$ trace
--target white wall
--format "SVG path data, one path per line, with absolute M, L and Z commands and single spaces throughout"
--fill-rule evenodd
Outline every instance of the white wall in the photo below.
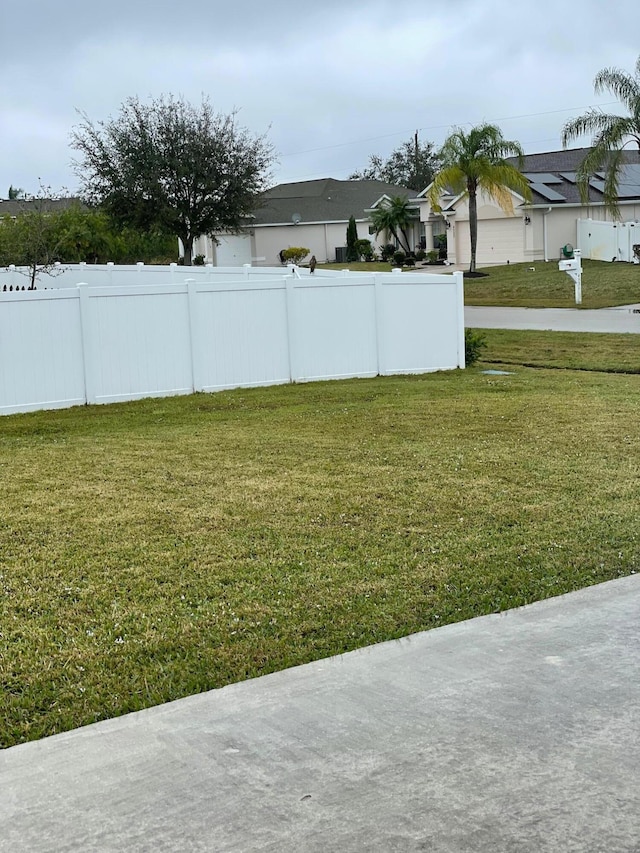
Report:
M 464 367 L 463 274 L 435 275 L 413 273 L 376 275 L 300 270 L 282 276 L 282 269 L 228 271 L 217 274 L 205 269 L 203 274 L 185 282 L 113 284 L 93 287 L 86 284 L 50 290 L 0 292 L 0 414 L 4 414 L 85 403 L 105 403 L 138 398 L 317 379 L 419 372 Z

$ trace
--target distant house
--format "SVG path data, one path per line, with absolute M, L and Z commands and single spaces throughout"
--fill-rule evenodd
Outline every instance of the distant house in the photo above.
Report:
M 415 194 L 412 190 L 378 181 L 362 180 L 338 180 L 326 178 L 317 180 L 280 184 L 267 191 L 262 198 L 262 203 L 248 220 L 242 233 L 217 235 L 218 244 L 209 237 L 199 237 L 194 247 L 194 255 L 202 254 L 207 261 L 219 266 L 229 266 L 247 263 L 270 266 L 279 263 L 279 252 L 291 246 L 305 246 L 319 263 L 345 261 L 346 231 L 350 216 L 355 216 L 359 239 L 370 239 L 375 246 L 387 241 L 384 233 L 377 238 L 370 231 L 372 210 L 392 197 L 414 198 Z M 409 234 L 411 245 L 418 245 L 424 237 L 424 227 L 419 217 L 420 203 L 417 199 L 414 203 L 415 219 Z
M 606 210 L 603 199 L 604 173 L 595 174 L 590 183 L 588 204 L 582 203 L 576 180 L 576 171 L 589 149 L 571 149 L 525 156 L 522 170 L 530 185 L 532 196 L 530 203 L 513 193 L 513 215 L 505 214 L 495 202 L 485 196 L 478 199 L 478 228 L 477 263 L 483 265 L 533 261 L 558 258 L 562 247 L 567 244 L 578 245 L 578 220 L 612 221 L 611 214 Z M 426 200 L 426 189 L 420 195 L 420 215 L 429 249 L 434 233 L 446 232 L 448 257 L 451 262 L 466 265 L 470 260 L 469 211 L 467 200 L 462 196 L 443 196 L 441 201 L 442 213 L 434 213 Z M 623 221 L 640 221 L 640 151 L 624 151 L 625 164 L 620 182 L 619 207 Z M 511 158 L 512 165 L 518 165 L 515 159 Z
M 6 200 L 0 199 L 0 217 L 7 216 L 15 217 L 23 213 L 27 213 L 31 211 L 50 212 L 60 212 L 82 204 L 81 200 L 76 197 L 64 197 L 53 199 L 28 199 Z

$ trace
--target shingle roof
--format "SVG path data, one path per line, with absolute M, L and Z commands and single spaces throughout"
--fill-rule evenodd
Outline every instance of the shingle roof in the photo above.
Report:
M 368 180 L 339 180 L 326 178 L 309 181 L 281 184 L 265 192 L 262 198 L 262 204 L 254 210 L 252 224 L 258 225 L 291 223 L 295 214 L 300 215 L 300 224 L 311 222 L 346 222 L 352 214 L 357 219 L 363 219 L 367 217 L 366 211 L 383 195 L 391 197 L 414 197 L 415 193 L 407 188 L 378 181 Z
M 526 155 L 523 159 L 522 171 L 530 182 L 533 204 L 549 206 L 581 203 L 580 193 L 576 181 L 576 172 L 590 148 L 580 148 Z M 622 167 L 619 184 L 621 201 L 640 198 L 640 152 L 634 149 L 624 149 L 623 158 L 626 165 Z M 592 203 L 603 203 L 603 182 L 596 177 L 590 183 L 589 198 Z M 508 158 L 508 162 L 515 166 L 520 166 L 517 158 Z
M 64 197 L 66 198 L 40 200 L 42 199 L 28 200 L 23 199 L 15 200 L 4 200 L 0 199 L 0 217 L 6 215 L 15 216 L 33 210 L 40 210 L 54 212 L 65 210 L 73 206 L 82 204 L 79 199 L 75 197 Z

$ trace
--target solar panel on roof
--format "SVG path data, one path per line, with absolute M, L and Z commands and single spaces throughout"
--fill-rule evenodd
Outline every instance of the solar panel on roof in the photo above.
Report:
M 571 183 L 575 184 L 577 180 L 576 176 L 576 172 L 563 172 L 559 175 L 567 181 Z
M 550 201 L 566 201 L 565 197 L 559 193 L 543 184 L 531 184 L 531 190 L 542 196 L 544 198 Z
M 524 175 L 531 183 L 554 184 L 561 184 L 563 180 L 556 175 L 549 173 L 543 173 L 525 172 Z

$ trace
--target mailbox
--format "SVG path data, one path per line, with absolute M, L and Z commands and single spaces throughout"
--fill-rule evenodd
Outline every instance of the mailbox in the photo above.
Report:
M 560 260 L 558 264 L 559 271 L 564 271 L 566 272 L 579 269 L 580 263 L 579 259 L 569 259 L 567 260 Z

